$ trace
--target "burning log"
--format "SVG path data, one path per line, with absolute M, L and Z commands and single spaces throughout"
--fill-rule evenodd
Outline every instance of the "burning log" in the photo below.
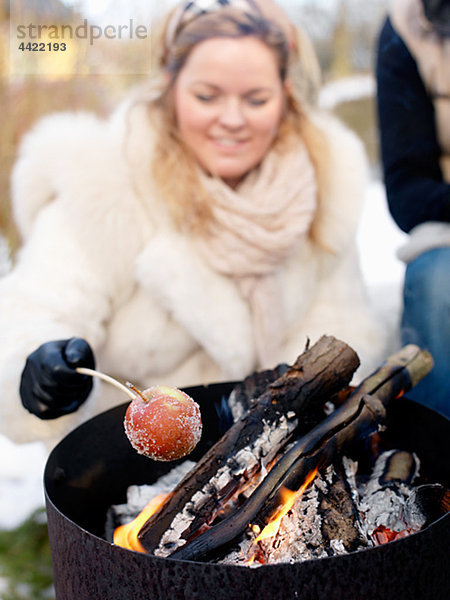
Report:
M 358 494 L 353 468 L 356 464 L 349 460 L 345 466 L 339 461 L 318 472 L 313 472 L 300 489 L 295 492 L 285 489 L 283 493 L 285 504 L 261 532 L 259 527 L 252 525 L 249 532 L 238 545 L 219 562 L 229 564 L 251 565 L 256 563 L 268 564 L 300 562 L 326 556 L 334 556 L 366 548 L 371 545 L 364 533 L 357 504 Z
M 250 403 L 250 408 L 201 459 L 194 470 L 178 485 L 163 506 L 145 523 L 139 534 L 139 541 L 149 553 L 160 547 L 164 548 L 163 553 L 169 554 L 186 539 L 214 520 L 216 512 L 222 501 L 242 489 L 243 485 L 259 472 L 264 473 L 268 466 L 292 437 L 300 420 L 316 405 L 321 405 L 349 383 L 360 362 L 356 354 L 346 343 L 324 335 L 318 342 L 301 354 L 293 365 L 275 381 L 269 385 L 257 399 Z
M 383 427 L 386 409 L 390 401 L 407 391 L 431 370 L 433 362 L 430 354 L 410 344 L 390 357 L 374 374 L 366 379 L 362 383 L 336 411 L 296 442 L 282 457 L 272 469 L 246 502 L 232 515 L 193 539 L 187 539 L 186 543 L 170 555 L 174 558 L 190 560 L 196 560 L 209 556 L 226 547 L 240 537 L 250 522 L 264 528 L 271 516 L 281 502 L 281 492 L 283 488 L 297 489 L 311 470 L 330 463 L 334 456 L 351 442 L 368 436 Z

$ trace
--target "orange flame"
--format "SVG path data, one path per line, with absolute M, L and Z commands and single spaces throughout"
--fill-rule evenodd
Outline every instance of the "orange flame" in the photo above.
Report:
M 113 538 L 114 544 L 132 550 L 145 553 L 146 551 L 138 539 L 138 535 L 143 525 L 144 525 L 151 515 L 155 513 L 168 496 L 170 494 L 162 493 L 152 498 L 134 520 L 127 524 L 117 527 L 114 533 Z
M 292 491 L 286 488 L 281 488 L 280 493 L 282 501 L 282 505 L 275 512 L 268 524 L 261 531 L 259 526 L 250 524 L 249 526 L 255 535 L 259 533 L 253 542 L 253 549 L 261 541 L 273 537 L 277 535 L 283 518 L 291 509 L 295 503 L 302 495 L 306 489 L 315 478 L 320 467 L 315 467 L 307 476 L 301 487 L 296 491 Z M 264 564 L 264 556 L 256 549 L 248 559 L 245 564 L 250 567 L 256 561 Z
M 274 514 L 269 522 L 254 541 L 255 544 L 262 540 L 275 536 L 277 534 L 283 518 L 291 509 L 298 498 L 302 496 L 305 490 L 315 478 L 318 468 L 316 468 L 309 473 L 301 487 L 296 491 L 292 491 L 286 488 L 282 488 L 280 491 L 282 501 L 282 505 Z

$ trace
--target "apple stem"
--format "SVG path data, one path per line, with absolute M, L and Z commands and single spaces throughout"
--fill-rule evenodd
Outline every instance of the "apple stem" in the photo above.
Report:
M 127 381 L 125 384 L 131 391 L 132 389 L 134 393 L 139 396 L 146 402 L 148 402 L 148 398 L 144 395 L 142 391 L 141 391 L 131 383 Z
M 141 396 L 143 396 L 141 392 L 131 384 L 124 385 L 117 380 L 101 372 L 91 369 L 83 367 L 78 367 L 75 369 L 78 373 L 86 375 L 95 376 L 111 384 L 127 394 L 130 399 L 135 399 L 137 393 Z

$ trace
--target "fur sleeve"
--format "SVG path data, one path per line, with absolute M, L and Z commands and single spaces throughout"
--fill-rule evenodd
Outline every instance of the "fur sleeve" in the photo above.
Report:
M 101 133 L 105 128 L 104 123 L 95 116 L 88 113 L 58 113 L 43 118 L 24 137 L 19 147 L 18 156 L 12 172 L 11 180 L 12 208 L 15 221 L 23 240 L 27 238 L 32 230 L 36 217 L 42 208 L 50 202 L 58 193 L 61 187 L 61 181 L 76 162 L 88 162 L 94 147 L 98 145 L 98 140 L 102 137 Z

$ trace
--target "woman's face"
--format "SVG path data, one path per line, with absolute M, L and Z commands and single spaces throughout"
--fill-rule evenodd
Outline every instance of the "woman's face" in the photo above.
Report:
M 256 37 L 236 38 L 214 38 L 199 43 L 191 52 L 174 85 L 174 100 L 176 123 L 183 141 L 192 152 L 200 165 L 205 171 L 222 179 L 232 187 L 236 186 L 252 168 L 260 162 L 276 138 L 284 104 L 284 87 L 279 74 L 275 55 L 271 49 Z

